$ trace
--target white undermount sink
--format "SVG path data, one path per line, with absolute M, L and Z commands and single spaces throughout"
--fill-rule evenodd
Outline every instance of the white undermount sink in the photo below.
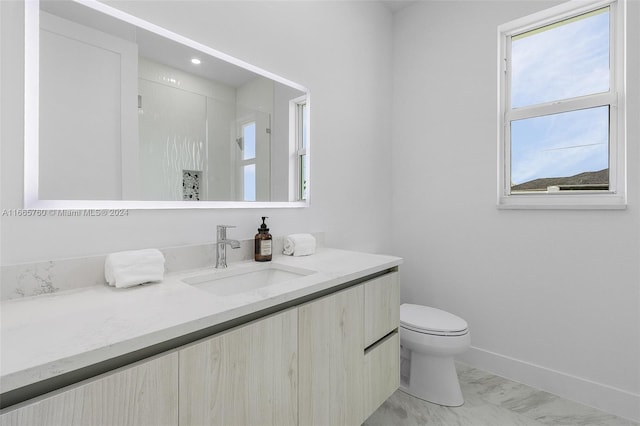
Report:
M 253 264 L 236 265 L 230 266 L 229 269 L 209 271 L 200 275 L 189 277 L 182 280 L 184 282 L 211 293 L 218 296 L 228 296 L 246 292 L 277 284 L 288 282 L 302 277 L 316 273 L 316 271 L 273 263 L 251 263 Z

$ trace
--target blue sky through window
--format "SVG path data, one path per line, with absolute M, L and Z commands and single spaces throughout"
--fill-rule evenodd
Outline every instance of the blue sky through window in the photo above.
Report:
M 522 120 L 514 121 L 511 126 L 512 144 L 512 182 L 516 185 L 539 178 L 572 176 L 587 171 L 598 171 L 608 167 L 608 146 L 609 106 L 594 108 Z
M 242 158 L 245 160 L 251 160 L 256 158 L 256 122 L 248 122 L 242 126 L 243 144 Z M 256 201 L 256 164 L 249 164 L 244 166 L 243 167 L 243 201 Z
M 244 185 L 244 201 L 256 201 L 256 175 L 255 164 L 245 165 L 243 169 L 244 177 L 243 175 Z
M 251 122 L 246 124 L 242 127 L 244 147 L 243 148 L 243 159 L 250 159 L 255 158 L 256 154 L 256 122 Z
M 511 66 L 511 108 L 516 108 L 609 91 L 609 7 L 517 36 L 512 37 Z M 515 121 L 511 123 L 511 172 L 512 184 L 518 184 L 539 178 L 571 176 L 582 172 L 603 170 L 608 167 L 608 146 L 609 110 L 607 106 Z

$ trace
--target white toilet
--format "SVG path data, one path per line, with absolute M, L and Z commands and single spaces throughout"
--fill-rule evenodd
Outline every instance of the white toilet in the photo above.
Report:
M 466 351 L 470 345 L 470 335 L 466 321 L 448 312 L 430 307 L 412 304 L 401 304 L 400 310 L 401 368 L 401 390 L 418 398 L 444 406 L 459 406 L 464 403 L 454 363 L 453 357 Z

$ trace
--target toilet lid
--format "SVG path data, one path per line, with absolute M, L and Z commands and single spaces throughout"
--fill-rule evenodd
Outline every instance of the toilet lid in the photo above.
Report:
M 461 318 L 448 312 L 438 309 L 421 305 L 407 304 L 400 305 L 400 322 L 403 327 L 419 332 L 431 334 L 444 335 L 462 335 L 466 333 L 468 328 L 467 322 Z

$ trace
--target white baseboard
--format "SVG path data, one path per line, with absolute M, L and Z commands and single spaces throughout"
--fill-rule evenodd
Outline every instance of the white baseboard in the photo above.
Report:
M 596 408 L 608 413 L 634 421 L 640 422 L 640 394 L 636 394 L 606 385 L 554 370 L 472 346 L 466 353 L 456 357 L 457 360 L 478 368 L 521 383 L 543 390 L 578 403 Z

